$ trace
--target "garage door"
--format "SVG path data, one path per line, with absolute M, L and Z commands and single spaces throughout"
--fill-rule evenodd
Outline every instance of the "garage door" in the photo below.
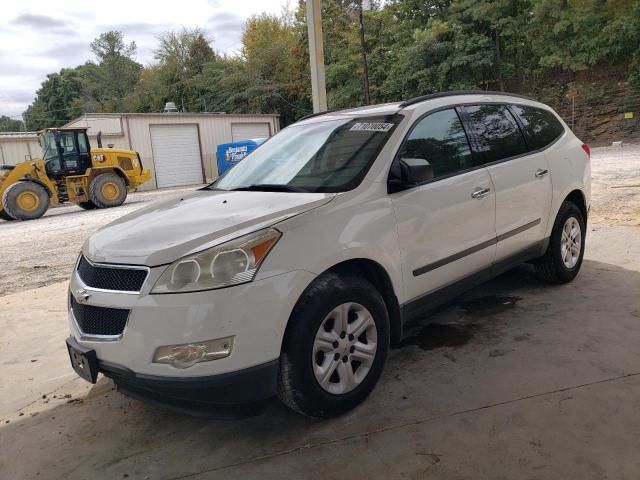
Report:
M 197 125 L 155 125 L 150 127 L 152 148 L 158 189 L 159 188 L 203 183 L 202 165 Z
M 261 138 L 268 138 L 270 135 L 269 123 L 239 123 L 231 125 L 232 135 L 233 142 L 237 141 Z

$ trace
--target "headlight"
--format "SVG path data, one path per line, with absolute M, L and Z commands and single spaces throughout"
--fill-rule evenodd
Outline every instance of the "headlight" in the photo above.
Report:
M 160 277 L 150 293 L 164 293 L 187 292 L 214 289 L 249 282 L 253 280 L 262 262 L 280 237 L 282 233 L 272 228 L 250 234 L 198 253 L 181 258 L 169 266 Z

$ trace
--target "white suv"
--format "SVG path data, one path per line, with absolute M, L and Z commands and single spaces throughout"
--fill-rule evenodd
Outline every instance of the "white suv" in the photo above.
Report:
M 409 101 L 313 115 L 283 130 L 208 187 L 180 198 L 151 205 L 117 220 L 98 231 L 85 243 L 70 281 L 69 314 L 71 333 L 67 344 L 73 367 L 82 377 L 95 383 L 98 371 L 113 379 L 122 393 L 192 412 L 229 411 L 257 404 L 276 393 L 290 408 L 312 417 L 330 417 L 349 410 L 364 400 L 379 379 L 390 346 L 400 342 L 407 321 L 424 316 L 437 304 L 526 260 L 531 261 L 542 278 L 557 283 L 573 280 L 582 263 L 590 198 L 590 152 L 551 108 L 525 97 L 485 92 L 454 92 L 417 98 Z

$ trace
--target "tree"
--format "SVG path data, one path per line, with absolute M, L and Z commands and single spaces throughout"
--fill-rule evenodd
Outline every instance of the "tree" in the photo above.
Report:
M 204 31 L 200 29 L 188 29 L 184 28 L 180 32 L 170 31 L 164 34 L 159 38 L 160 44 L 154 55 L 158 63 L 157 73 L 165 88 L 164 95 L 165 101 L 173 101 L 184 111 L 201 111 L 207 109 L 206 102 L 203 101 L 202 93 L 194 85 L 194 78 L 202 72 L 206 64 L 215 60 L 215 54 Z
M 20 120 L 13 119 L 7 116 L 3 115 L 0 118 L 0 132 L 16 132 L 25 130 L 24 123 Z
M 66 123 L 83 112 L 83 74 L 83 66 L 72 69 L 63 69 L 58 73 L 49 74 L 36 93 L 36 97 L 34 101 L 27 109 L 24 114 L 27 130 L 39 130 L 43 128 L 60 126 Z
M 89 46 L 97 61 L 97 68 L 88 68 L 86 80 L 87 94 L 88 98 L 97 102 L 101 111 L 122 111 L 126 96 L 132 91 L 140 76 L 143 67 L 134 60 L 136 49 L 136 42 L 125 43 L 123 32 L 115 31 L 109 31 L 99 35 Z

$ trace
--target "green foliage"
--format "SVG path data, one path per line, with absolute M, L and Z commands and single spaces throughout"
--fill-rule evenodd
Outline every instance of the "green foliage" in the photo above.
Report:
M 7 116 L 3 115 L 0 118 L 0 132 L 16 132 L 24 130 L 24 123 L 20 120 L 13 119 Z
M 364 100 L 362 44 L 368 60 L 370 98 L 373 103 L 396 100 L 437 91 L 468 88 L 501 89 L 522 93 L 547 92 L 550 77 L 572 78 L 578 72 L 613 66 L 625 74 L 640 92 L 640 2 L 636 0 L 390 0 L 384 1 L 322 0 L 322 14 L 328 102 L 330 108 L 362 105 Z M 304 0 L 298 0 L 295 10 L 279 15 L 260 14 L 247 19 L 243 29 L 241 53 L 234 55 L 216 55 L 204 30 L 197 29 L 168 32 L 160 37 L 154 64 L 144 68 L 135 61 L 135 43 L 127 43 L 120 32 L 104 32 L 90 45 L 96 61 L 48 75 L 25 114 L 28 129 L 61 124 L 86 111 L 160 111 L 166 101 L 174 101 L 182 111 L 224 111 L 230 113 L 280 113 L 283 126 L 311 111 L 308 41 Z M 364 42 L 360 40 L 360 8 L 363 12 Z

